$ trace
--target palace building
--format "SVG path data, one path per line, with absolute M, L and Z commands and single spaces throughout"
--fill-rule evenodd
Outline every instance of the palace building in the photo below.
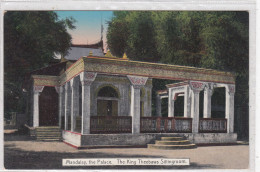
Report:
M 32 131 L 35 131 L 36 138 L 41 138 L 39 133 L 45 128 L 58 128 L 63 141 L 69 144 L 77 147 L 92 146 L 118 146 L 122 145 L 133 146 L 139 146 L 148 144 L 163 136 L 167 136 L 172 137 L 178 135 L 184 136 L 194 143 L 232 143 L 236 141 L 237 136 L 234 132 L 234 109 L 235 77 L 233 73 L 208 69 L 165 64 L 135 61 L 129 60 L 125 54 L 123 58 L 113 57 L 109 52 L 104 56 L 103 51 L 99 46 L 76 45 L 71 47 L 69 54 L 61 59 L 61 62 L 32 72 L 27 76 L 25 87 L 28 97 L 27 105 L 28 123 Z M 215 89 L 222 87 L 225 89 L 225 110 L 221 118 L 212 117 L 211 112 L 211 102 L 212 94 Z M 164 90 L 157 90 L 156 101 L 156 116 L 152 116 L 152 99 L 153 79 L 164 79 L 173 81 L 172 84 L 167 84 Z M 184 109 L 182 117 L 176 117 L 174 111 L 174 102 L 179 97 L 183 97 L 183 101 Z M 161 108 L 161 103 L 164 98 L 168 98 L 168 117 L 162 117 Z M 199 93 L 203 92 L 203 102 L 200 102 Z M 199 110 L 199 103 L 203 103 L 203 111 Z

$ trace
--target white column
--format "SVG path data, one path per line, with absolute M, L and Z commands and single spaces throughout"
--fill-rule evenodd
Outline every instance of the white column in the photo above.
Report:
M 193 90 L 192 94 L 191 107 L 191 117 L 193 118 L 192 121 L 192 133 L 198 133 L 199 127 L 199 96 L 200 90 Z
M 234 100 L 235 86 L 233 85 L 227 85 L 226 88 L 226 110 L 225 108 L 226 116 L 225 114 L 227 121 L 227 133 L 233 133 L 234 131 Z
M 147 77 L 131 76 L 127 75 L 129 76 L 127 76 L 130 81 L 132 85 L 131 86 L 131 101 L 130 110 L 130 114 L 132 117 L 132 134 L 136 134 L 140 133 L 140 88 L 145 85 L 148 78 Z
M 203 108 L 204 106 L 203 113 L 203 118 L 211 118 L 211 104 L 212 90 L 212 86 L 209 84 L 208 83 L 204 90 L 204 104 Z
M 70 81 L 71 87 L 71 130 L 72 132 L 75 131 L 76 125 L 76 118 L 78 111 L 79 113 L 78 107 L 79 109 L 79 104 L 78 87 L 79 87 L 76 78 L 74 78 Z
M 65 86 L 65 111 L 64 126 L 64 130 L 68 130 L 68 119 L 70 114 L 71 100 L 71 96 L 70 83 L 67 82 Z
M 205 83 L 204 82 L 190 81 L 189 83 L 191 90 L 192 88 L 191 101 L 191 117 L 193 118 L 192 121 L 192 132 L 194 133 L 198 133 L 199 129 L 199 93 L 204 89 L 205 85 Z
M 174 95 L 175 95 L 173 91 L 171 90 L 173 89 L 169 89 L 168 92 L 169 96 L 168 94 L 168 117 L 174 117 Z
M 141 87 L 132 85 L 131 88 L 131 101 L 130 110 L 130 114 L 132 117 L 132 133 L 135 134 L 140 133 L 140 88 Z
M 162 116 L 161 111 L 161 100 L 162 102 L 160 95 L 157 94 L 156 99 L 156 113 L 158 117 L 161 117 Z
M 34 86 L 33 91 L 33 127 L 38 127 L 39 125 L 39 95 L 41 91 L 42 93 L 44 86 Z
M 91 116 L 90 111 L 91 89 L 91 85 L 94 80 L 95 80 L 97 73 L 89 72 L 85 72 L 85 71 L 80 74 L 80 79 L 82 86 L 82 117 L 81 134 L 90 134 L 90 120 Z
M 190 118 L 191 116 L 191 106 L 190 99 L 191 101 L 191 96 L 190 96 L 191 94 L 189 86 L 185 86 L 184 91 L 185 89 L 184 94 L 184 117 L 186 118 Z

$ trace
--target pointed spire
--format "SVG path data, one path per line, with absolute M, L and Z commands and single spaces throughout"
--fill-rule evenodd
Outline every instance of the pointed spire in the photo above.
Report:
M 113 56 L 110 51 L 111 50 L 108 50 L 105 56 L 106 57 L 113 57 Z
M 123 55 L 123 59 L 126 59 L 127 61 L 128 58 L 125 52 Z

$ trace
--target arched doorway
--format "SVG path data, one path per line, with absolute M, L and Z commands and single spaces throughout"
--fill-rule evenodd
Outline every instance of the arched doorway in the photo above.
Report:
M 47 87 L 45 86 L 42 92 L 39 97 L 39 125 L 42 126 L 57 126 L 58 124 L 58 94 L 55 89 L 54 87 Z
M 104 86 L 98 91 L 97 98 L 97 115 L 100 116 L 118 116 L 118 100 L 119 96 L 118 93 L 113 87 L 109 86 Z

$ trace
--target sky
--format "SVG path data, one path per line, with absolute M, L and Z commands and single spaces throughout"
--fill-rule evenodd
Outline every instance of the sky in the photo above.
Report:
M 113 15 L 113 11 L 56 11 L 60 19 L 64 19 L 67 17 L 73 17 L 76 21 L 75 25 L 76 29 L 72 30 L 68 30 L 72 37 L 72 43 L 75 44 L 90 44 L 95 43 L 99 41 L 101 37 L 101 24 L 102 22 L 104 28 L 103 33 L 103 38 L 105 45 L 106 43 L 106 38 L 107 26 L 107 21 L 111 20 Z

